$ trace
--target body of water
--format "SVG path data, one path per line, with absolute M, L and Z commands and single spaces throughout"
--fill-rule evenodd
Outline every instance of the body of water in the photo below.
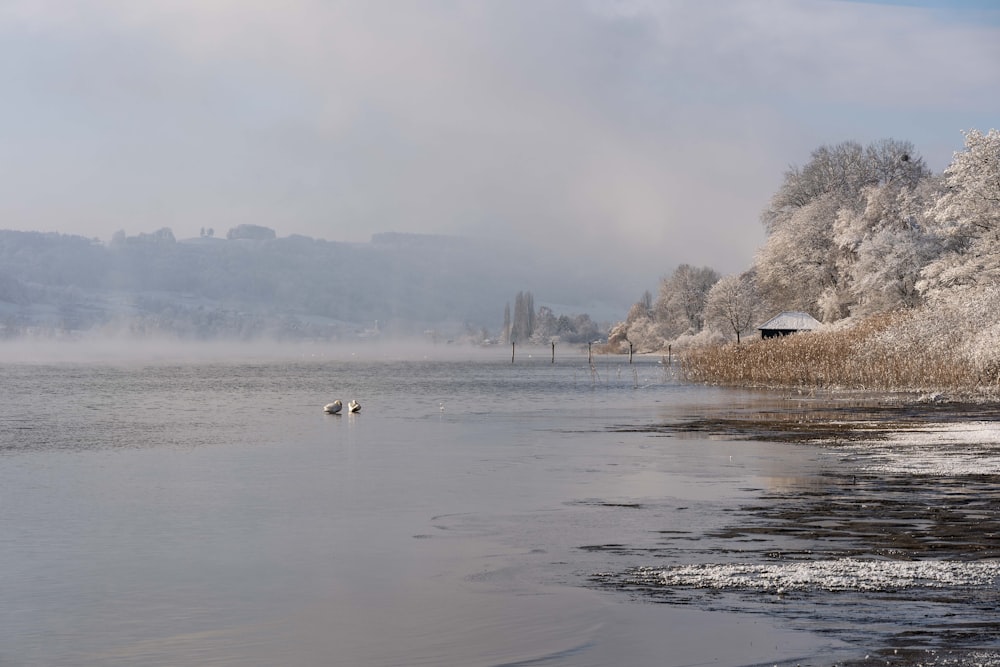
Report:
M 501 350 L 397 358 L 363 348 L 350 355 L 317 350 L 281 359 L 3 363 L 0 424 L 0 665 L 636 665 L 838 664 L 874 653 L 935 661 L 989 650 L 996 596 L 991 553 L 966 553 L 970 543 L 993 544 L 970 530 L 949 553 L 926 553 L 924 570 L 872 565 L 912 562 L 880 548 L 862 548 L 879 529 L 839 525 L 845 517 L 877 515 L 881 495 L 864 458 L 886 454 L 814 443 L 753 439 L 682 427 L 706 416 L 802 407 L 802 398 L 684 385 L 660 359 L 559 356 L 553 364 L 546 349 L 514 361 Z M 928 488 L 897 484 L 891 488 L 893 525 L 927 529 Z M 932 620 L 947 612 L 967 634 L 939 641 Z M 321 406 L 335 399 L 360 401 L 359 414 L 325 415 Z M 862 622 L 853 622 L 849 609 L 869 597 L 876 602 Z M 963 516 L 992 521 L 992 505 L 969 505 Z M 972 470 L 972 483 L 992 485 Z

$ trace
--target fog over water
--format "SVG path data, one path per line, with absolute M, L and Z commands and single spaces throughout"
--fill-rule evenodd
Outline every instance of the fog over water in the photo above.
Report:
M 0 363 L 44 364 L 57 363 L 89 364 L 251 362 L 303 361 L 319 363 L 361 361 L 454 361 L 511 359 L 511 346 L 434 343 L 419 338 L 344 342 L 286 342 L 262 340 L 245 341 L 233 340 L 188 342 L 170 338 L 146 338 L 92 336 L 78 340 L 61 341 L 18 339 L 0 342 Z M 516 358 L 550 361 L 552 354 L 551 346 L 522 345 L 516 348 Z M 558 344 L 556 358 L 561 360 L 568 356 L 579 362 L 582 353 L 586 359 L 586 346 Z

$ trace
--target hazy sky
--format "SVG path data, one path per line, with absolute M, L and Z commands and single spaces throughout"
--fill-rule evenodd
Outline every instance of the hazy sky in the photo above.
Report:
M 825 0 L 446 0 L 281 0 L 1 0 L 0 5 L 0 228 L 74 233 L 108 240 L 117 229 L 132 235 L 166 226 L 183 239 L 211 226 L 219 236 L 238 223 L 266 224 L 282 236 L 297 234 L 338 241 L 367 241 L 373 233 L 387 231 L 496 236 L 543 247 L 584 266 L 614 267 L 626 279 L 655 291 L 656 279 L 684 262 L 730 272 L 746 269 L 763 238 L 759 214 L 790 164 L 803 164 L 820 144 L 893 138 L 912 141 L 934 171 L 943 169 L 963 143 L 962 130 L 1000 126 L 1000 2 L 872 2 Z

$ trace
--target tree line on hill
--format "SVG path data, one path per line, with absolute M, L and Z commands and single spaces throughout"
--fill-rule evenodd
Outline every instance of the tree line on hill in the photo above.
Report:
M 52 233 L 0 230 L 0 338 L 101 334 L 145 337 L 155 335 L 194 340 L 237 338 L 317 339 L 333 340 L 359 337 L 428 336 L 435 340 L 466 338 L 474 342 L 494 337 L 499 309 L 513 285 L 523 280 L 544 281 L 554 293 L 563 288 L 558 272 L 510 275 L 508 256 L 495 247 L 466 238 L 394 233 L 374 234 L 370 243 L 331 242 L 297 235 L 279 238 L 273 229 L 257 225 L 238 225 L 223 235 L 204 229 L 198 238 L 177 240 L 169 228 L 131 236 L 120 230 L 107 245 L 96 239 Z M 545 323 L 555 313 L 543 314 Z

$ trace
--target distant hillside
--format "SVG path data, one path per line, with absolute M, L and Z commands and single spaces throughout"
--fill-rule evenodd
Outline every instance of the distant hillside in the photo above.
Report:
M 412 335 L 434 330 L 446 335 L 494 333 L 501 325 L 504 307 L 520 289 L 533 289 L 541 302 L 562 303 L 581 313 L 615 299 L 575 275 L 563 275 L 545 263 L 469 239 L 393 233 L 378 234 L 367 244 L 338 243 L 298 236 L 279 238 L 268 228 L 240 226 L 221 239 L 212 235 L 177 241 L 169 229 L 130 237 L 121 232 L 108 244 L 78 236 L 36 232 L 0 231 L 0 334 L 8 337 L 31 333 L 101 331 L 139 335 L 161 333 L 196 339 L 267 336 L 335 339 L 371 333 Z

